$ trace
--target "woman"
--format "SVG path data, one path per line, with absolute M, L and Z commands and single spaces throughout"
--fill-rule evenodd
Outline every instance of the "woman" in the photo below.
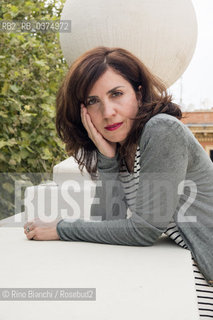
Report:
M 81 170 L 85 167 L 93 179 L 100 178 L 103 187 L 96 187 L 96 197 L 100 200 L 99 204 L 94 202 L 91 207 L 91 221 L 78 220 L 72 221 L 62 219 L 54 226 L 37 226 L 35 222 L 25 224 L 25 232 L 28 239 L 43 240 L 58 239 L 72 241 L 84 241 L 113 244 L 145 246 L 153 245 L 164 232 L 179 245 L 190 250 L 192 255 L 197 288 L 200 316 L 213 317 L 212 299 L 213 295 L 213 258 L 213 238 L 212 234 L 213 218 L 213 163 L 191 132 L 180 120 L 182 116 L 180 108 L 173 103 L 162 82 L 150 73 L 143 63 L 129 52 L 120 48 L 99 47 L 85 53 L 71 67 L 58 93 L 57 100 L 56 126 L 60 137 L 65 142 L 68 154 L 75 157 Z

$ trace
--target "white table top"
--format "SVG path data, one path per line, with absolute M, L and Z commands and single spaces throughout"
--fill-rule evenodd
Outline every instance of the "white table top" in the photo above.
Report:
M 20 319 L 24 320 L 45 319 L 54 319 L 95 320 L 119 320 L 141 319 L 152 320 L 194 320 L 199 319 L 194 281 L 192 269 L 190 252 L 179 247 L 168 240 L 162 239 L 154 247 L 138 247 L 118 246 L 79 242 L 49 241 L 28 241 L 22 228 L 2 228 L 0 230 L 0 245 L 1 261 L 0 266 L 1 282 L 0 288 L 96 288 L 96 301 L 0 301 L 0 320 L 9 320 Z

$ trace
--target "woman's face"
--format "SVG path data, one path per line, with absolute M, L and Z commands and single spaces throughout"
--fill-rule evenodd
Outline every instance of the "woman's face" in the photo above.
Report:
M 111 142 L 116 142 L 123 144 L 133 124 L 133 120 L 129 119 L 136 116 L 138 111 L 139 99 L 138 101 L 134 90 L 130 83 L 120 75 L 113 71 L 110 67 L 96 82 L 89 93 L 86 102 L 87 111 L 89 114 L 92 122 L 98 131 L 106 139 Z

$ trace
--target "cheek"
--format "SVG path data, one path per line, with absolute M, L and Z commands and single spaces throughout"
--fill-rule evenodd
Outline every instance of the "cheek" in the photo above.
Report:
M 93 124 L 95 124 L 95 125 L 99 123 L 100 122 L 100 118 L 99 113 L 94 110 L 93 111 L 89 110 L 88 109 L 88 113 Z
M 92 118 L 93 116 L 94 118 L 96 113 L 94 109 L 92 111 L 92 109 L 88 109 L 87 112 L 90 116 Z
M 133 117 L 137 115 L 138 111 L 138 103 L 137 99 L 131 98 L 129 98 L 129 99 L 125 101 L 125 113 L 127 117 Z

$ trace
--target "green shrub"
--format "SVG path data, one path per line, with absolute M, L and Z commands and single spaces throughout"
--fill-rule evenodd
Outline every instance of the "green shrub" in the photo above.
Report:
M 59 34 L 51 32 L 45 33 L 40 32 L 34 33 L 11 33 L 0 33 L 0 170 L 1 174 L 0 195 L 0 219 L 14 214 L 14 173 L 30 173 L 28 172 L 40 173 L 44 172 L 49 173 L 53 170 L 53 166 L 66 158 L 65 148 L 57 136 L 55 128 L 55 100 L 57 91 L 63 77 L 67 70 L 67 65 L 62 54 L 59 42 Z M 32 1 L 14 0 L 10 2 L 6 1 L 1 2 L 0 13 L 0 19 L 9 20 L 58 20 L 63 6 L 59 1 Z M 32 185 L 40 181 L 31 181 Z M 25 179 L 29 180 L 29 176 Z

